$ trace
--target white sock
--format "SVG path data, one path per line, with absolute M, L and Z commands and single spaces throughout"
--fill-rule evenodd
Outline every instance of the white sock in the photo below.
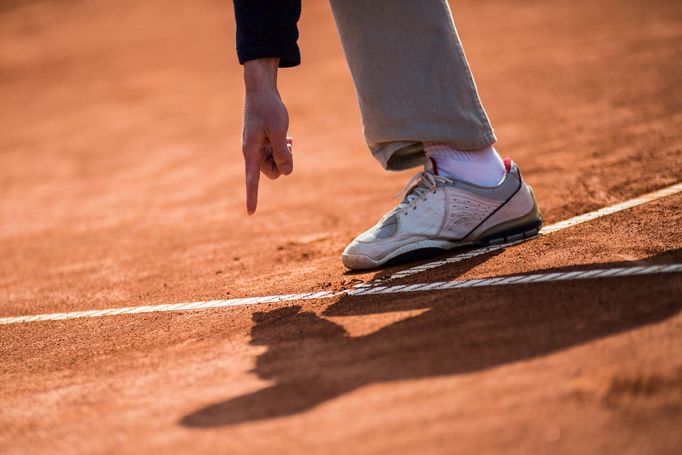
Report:
M 438 174 L 482 186 L 495 186 L 502 180 L 506 173 L 505 166 L 498 153 L 492 145 L 479 150 L 467 151 L 459 150 L 446 143 L 438 142 L 424 142 L 424 148 L 427 157 L 435 161 Z

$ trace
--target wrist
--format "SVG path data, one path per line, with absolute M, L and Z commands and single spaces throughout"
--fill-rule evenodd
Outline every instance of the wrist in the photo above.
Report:
M 279 65 L 279 58 L 260 58 L 244 62 L 244 78 L 245 88 L 247 92 L 277 92 L 277 72 Z

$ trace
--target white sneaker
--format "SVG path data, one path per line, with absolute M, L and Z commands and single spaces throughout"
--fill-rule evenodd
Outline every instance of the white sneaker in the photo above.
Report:
M 430 160 L 426 160 L 425 170 L 415 175 L 406 186 L 406 196 L 402 202 L 389 212 L 374 226 L 354 239 L 343 252 L 342 261 L 347 268 L 356 270 L 376 268 L 392 260 L 412 260 L 466 245 L 488 245 L 535 236 L 543 223 L 531 187 L 525 184 L 515 163 L 506 158 L 506 175 L 498 185 L 493 187 L 483 187 L 435 174 L 430 165 Z

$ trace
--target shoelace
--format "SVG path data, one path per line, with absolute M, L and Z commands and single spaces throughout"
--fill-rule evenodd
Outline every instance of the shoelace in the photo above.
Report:
M 414 208 L 417 201 L 420 200 L 426 200 L 425 195 L 431 191 L 435 191 L 439 182 L 445 184 L 451 184 L 454 182 L 450 179 L 442 176 L 435 175 L 427 171 L 423 171 L 414 175 L 400 191 L 392 197 L 398 197 L 404 193 L 405 195 L 405 200 L 400 204 L 402 213 L 407 213 L 409 208 Z

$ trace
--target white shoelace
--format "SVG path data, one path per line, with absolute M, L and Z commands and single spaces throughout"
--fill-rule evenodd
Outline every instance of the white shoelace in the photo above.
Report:
M 429 192 L 435 192 L 438 183 L 448 184 L 452 184 L 454 180 L 441 176 L 435 175 L 430 172 L 423 171 L 414 175 L 400 191 L 392 197 L 398 197 L 404 193 L 406 195 L 404 201 L 398 206 L 403 213 L 407 213 L 409 208 L 414 208 L 418 200 L 426 201 L 426 194 Z

